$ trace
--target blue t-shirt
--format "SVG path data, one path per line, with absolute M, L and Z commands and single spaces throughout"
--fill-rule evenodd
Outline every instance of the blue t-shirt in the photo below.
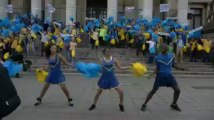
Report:
M 158 73 L 171 73 L 172 71 L 172 67 L 174 63 L 174 54 L 170 53 L 166 54 L 167 55 L 163 54 L 159 54 L 156 58 L 155 61 L 156 59 L 156 64 L 158 71 Z

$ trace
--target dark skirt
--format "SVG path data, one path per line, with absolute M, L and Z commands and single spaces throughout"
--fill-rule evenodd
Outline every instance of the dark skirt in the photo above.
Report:
M 170 73 L 166 73 L 160 72 L 162 73 L 158 73 L 156 76 L 155 83 L 154 84 L 154 88 L 165 87 L 173 87 L 178 85 L 174 76 Z

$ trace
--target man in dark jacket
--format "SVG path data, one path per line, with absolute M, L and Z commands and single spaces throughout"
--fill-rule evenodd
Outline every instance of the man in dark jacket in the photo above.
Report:
M 0 63 L 0 120 L 4 117 L 10 114 L 11 113 L 20 105 L 21 101 L 18 95 L 17 96 L 17 92 L 14 85 L 13 84 L 9 76 L 7 69 Z

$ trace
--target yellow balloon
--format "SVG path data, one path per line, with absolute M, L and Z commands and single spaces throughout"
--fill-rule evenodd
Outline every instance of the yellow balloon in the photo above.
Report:
M 150 39 L 151 35 L 150 37 L 150 33 L 144 33 L 145 39 Z
M 187 46 L 184 46 L 183 48 L 183 52 L 187 52 Z
M 45 42 L 45 47 L 49 45 L 49 42 Z
M 99 42 L 100 41 L 96 40 L 95 45 L 98 46 L 99 46 Z
M 35 40 L 37 37 L 35 33 L 32 33 L 31 35 Z
M 60 42 L 59 45 L 60 48 L 64 48 L 64 42 Z
M 113 45 L 117 44 L 116 43 L 116 40 L 114 39 L 113 39 L 109 42 Z
M 142 50 L 144 51 L 146 48 L 145 44 L 142 45 Z
M 132 70 L 134 75 L 138 77 L 141 77 L 148 71 L 146 66 L 143 64 L 139 62 L 135 63 L 132 65 Z
M 63 34 L 66 34 L 67 33 L 65 29 L 63 30 Z
M 84 33 L 84 31 L 81 27 L 80 32 L 83 33 Z
M 130 43 L 133 44 L 134 43 L 134 39 L 131 39 Z
M 9 56 L 9 52 L 5 53 L 3 57 L 4 57 L 5 61 L 6 60 L 8 59 L 10 55 Z
M 79 38 L 77 38 L 77 43 L 81 43 L 83 41 Z
M 39 82 L 40 83 L 45 83 L 45 81 L 48 75 L 48 72 L 47 72 L 43 70 L 36 69 L 36 75 L 37 79 Z
M 23 47 L 22 49 L 21 45 L 18 45 L 16 48 L 16 52 L 20 53 L 21 52 L 23 51 Z
M 72 58 L 75 58 L 75 50 L 71 50 L 71 54 Z
M 125 40 L 125 35 L 122 35 L 121 38 L 121 40 Z

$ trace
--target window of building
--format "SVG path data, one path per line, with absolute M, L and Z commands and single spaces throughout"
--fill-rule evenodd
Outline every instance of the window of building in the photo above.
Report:
M 190 10 L 192 14 L 192 19 L 190 21 L 190 25 L 193 29 L 198 27 L 202 26 L 202 21 L 203 23 L 202 19 L 203 21 L 202 16 L 202 8 L 190 8 Z

